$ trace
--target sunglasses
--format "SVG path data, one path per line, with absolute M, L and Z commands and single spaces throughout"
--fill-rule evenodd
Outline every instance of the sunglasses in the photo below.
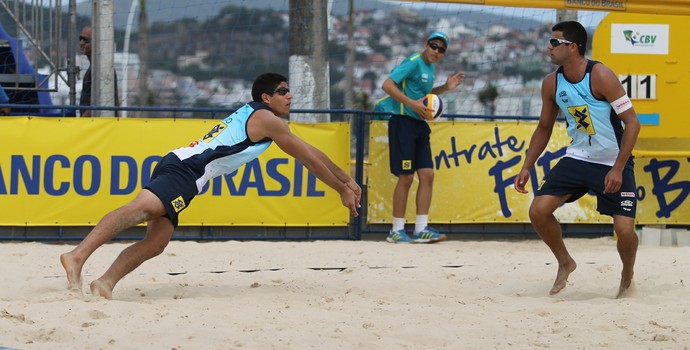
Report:
M 82 42 L 87 43 L 87 44 L 91 42 L 90 38 L 83 36 L 79 36 L 79 41 Z
M 428 43 L 429 47 L 433 50 L 436 51 L 441 54 L 445 54 L 446 52 L 446 48 L 438 45 L 435 43 Z
M 552 38 L 550 40 L 549 38 L 549 42 L 553 48 L 557 47 L 562 44 L 567 44 L 565 45 L 573 44 L 575 43 L 564 39 Z
M 288 88 L 282 87 L 277 89 L 273 92 L 274 94 L 276 93 L 280 95 L 280 96 L 284 96 L 290 92 L 290 90 Z

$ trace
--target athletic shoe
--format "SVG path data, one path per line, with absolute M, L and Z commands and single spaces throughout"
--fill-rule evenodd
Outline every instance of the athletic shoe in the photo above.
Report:
M 446 235 L 441 233 L 434 229 L 427 226 L 421 231 L 413 236 L 412 239 L 417 243 L 433 243 L 443 241 L 446 239 Z
M 404 229 L 400 229 L 402 230 L 393 231 L 391 230 L 388 235 L 386 241 L 392 243 L 415 243 L 415 241 L 410 238 L 407 234 Z

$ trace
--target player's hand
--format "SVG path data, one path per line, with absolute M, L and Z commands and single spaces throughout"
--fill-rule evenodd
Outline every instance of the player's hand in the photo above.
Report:
M 515 177 L 514 184 L 514 189 L 520 193 L 526 193 L 530 192 L 525 189 L 525 186 L 529 180 L 530 176 L 529 170 L 525 169 L 522 169 L 519 174 Z
M 355 217 L 359 216 L 357 209 L 359 206 L 359 201 L 356 196 L 354 191 L 352 191 L 349 187 L 340 193 L 341 199 L 342 204 L 350 210 L 352 216 Z
M 357 200 L 356 204 L 357 208 L 361 208 L 361 195 L 362 191 L 360 186 L 356 183 L 354 179 L 351 178 L 346 184 L 355 194 Z
M 432 120 L 431 116 L 433 112 L 433 108 L 429 108 L 423 104 L 424 97 L 423 97 L 415 101 L 414 101 L 414 105 L 410 106 L 415 112 L 416 114 L 426 120 Z
M 451 91 L 457 88 L 464 80 L 465 75 L 464 72 L 459 72 L 453 74 L 448 77 L 445 85 L 446 85 L 446 90 Z
M 604 193 L 615 193 L 619 191 L 621 187 L 622 183 L 622 171 L 612 168 L 605 177 L 605 184 Z

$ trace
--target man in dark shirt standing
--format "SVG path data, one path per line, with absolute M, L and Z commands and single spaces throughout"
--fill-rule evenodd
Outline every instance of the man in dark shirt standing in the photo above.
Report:
M 83 28 L 79 37 L 80 52 L 86 56 L 91 64 L 92 43 L 91 41 L 92 35 L 92 27 L 89 25 Z M 83 80 L 79 106 L 91 106 L 91 91 L 92 87 L 91 70 L 91 66 L 89 66 L 84 75 Z M 117 75 L 114 71 L 114 99 L 116 107 L 120 105 L 119 101 L 117 79 Z M 80 110 L 80 117 L 92 117 L 91 110 Z M 116 112 L 114 116 L 118 116 Z

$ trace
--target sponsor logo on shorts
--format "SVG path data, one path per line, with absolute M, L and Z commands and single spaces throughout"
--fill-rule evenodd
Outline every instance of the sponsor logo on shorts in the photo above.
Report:
M 625 200 L 621 201 L 621 206 L 624 207 L 631 207 L 633 206 L 633 202 L 630 200 Z
M 402 163 L 402 169 L 405 170 L 411 170 L 412 168 L 412 161 L 410 160 L 403 160 Z
M 635 193 L 633 192 L 621 192 L 621 197 L 630 197 L 634 198 L 635 197 Z
M 171 203 L 176 213 L 181 211 L 182 210 L 186 207 L 186 204 L 182 196 L 180 196 L 175 199 L 171 201 Z

